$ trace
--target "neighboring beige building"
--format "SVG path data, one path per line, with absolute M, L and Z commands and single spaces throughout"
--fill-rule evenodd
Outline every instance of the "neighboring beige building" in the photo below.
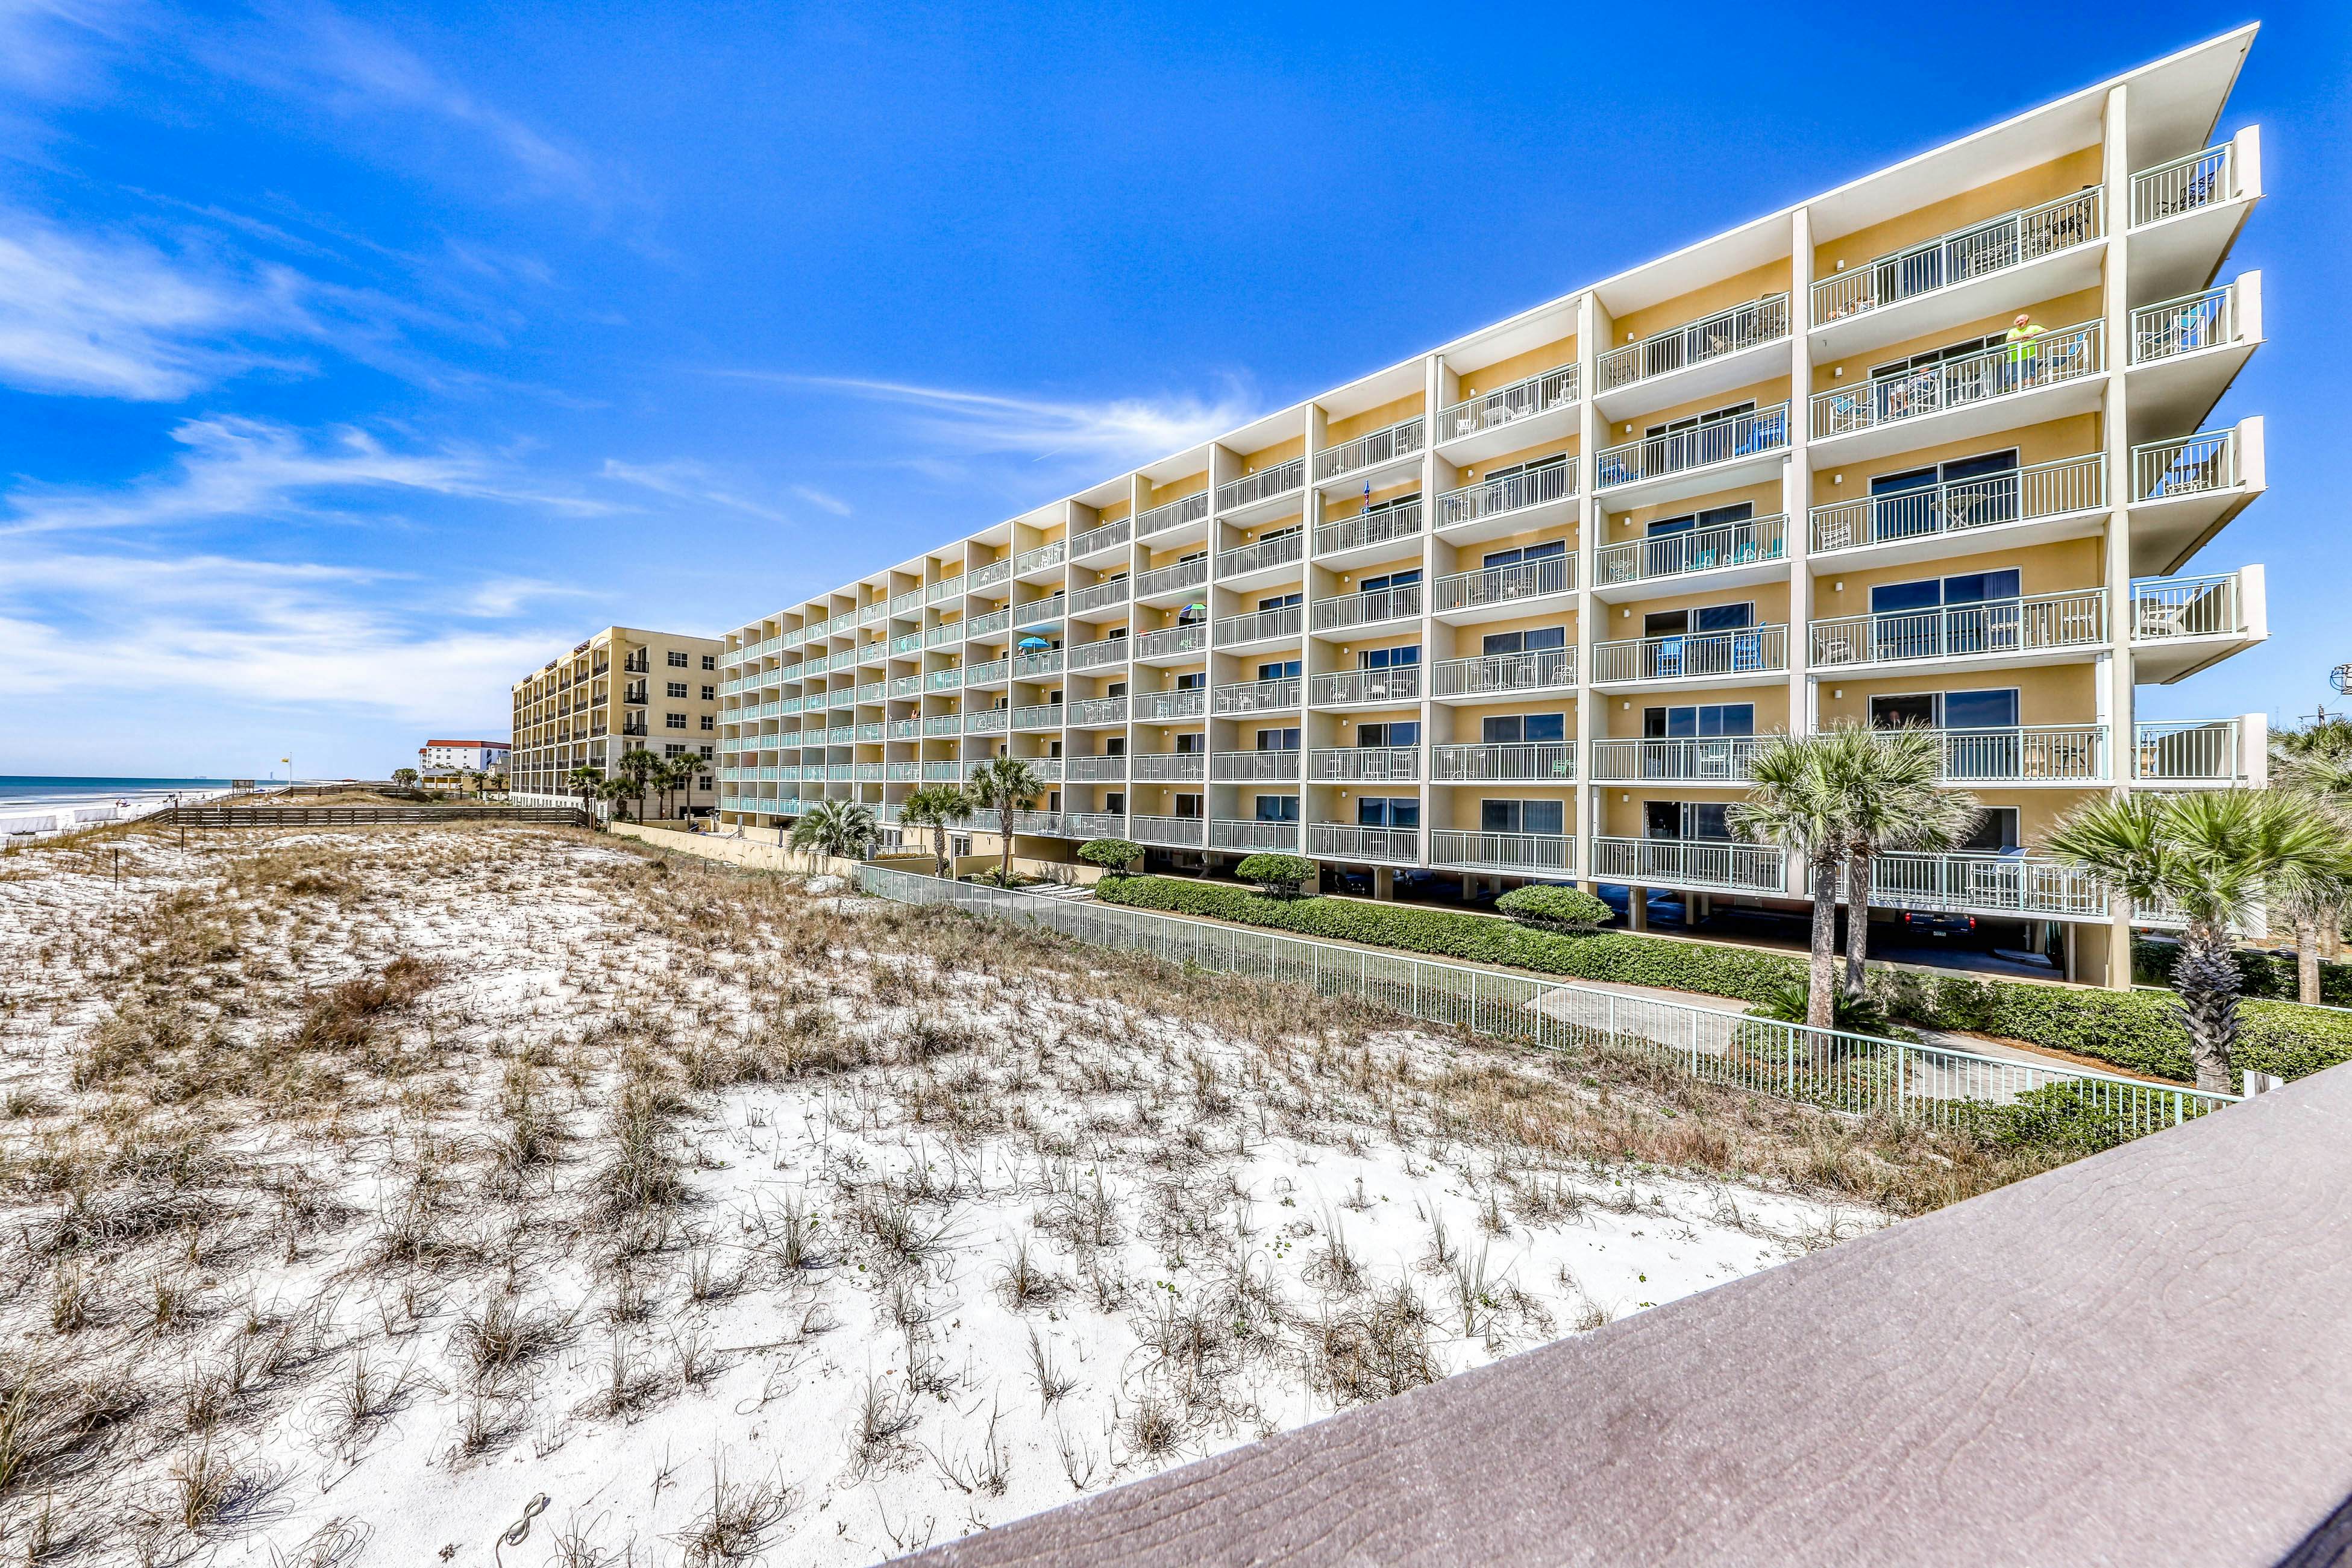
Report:
M 612 775 L 625 752 L 642 747 L 665 758 L 691 754 L 706 764 L 690 795 L 672 795 L 671 811 L 714 807 L 719 639 L 615 626 L 595 633 L 512 686 L 513 739 L 509 771 L 512 794 L 568 797 L 567 777 L 574 767 L 593 764 Z
M 2068 806 L 2108 788 L 2197 787 L 2260 780 L 2265 742 L 2261 715 L 2140 722 L 2136 689 L 2180 680 L 2266 636 L 2263 570 L 2233 562 L 2216 536 L 2265 487 L 2263 421 L 2203 425 L 2263 335 L 2261 278 L 2224 266 L 2263 188 L 2257 132 L 2216 127 L 2254 32 L 2245 27 L 1529 310 L 1227 434 L 751 621 L 725 638 L 718 721 L 725 818 L 775 827 L 820 797 L 868 801 L 888 820 L 907 793 L 1004 752 L 1032 759 L 1055 792 L 1019 834 L 1022 853 L 1060 858 L 1087 838 L 1121 835 L 1181 858 L 1283 849 L 1364 872 L 1381 895 L 1402 871 L 1683 890 L 1693 900 L 1795 907 L 1802 873 L 1725 828 L 1758 738 L 1845 720 L 1925 723 L 1944 733 L 1948 773 L 1990 808 L 1967 853 L 1886 856 L 1876 875 L 1884 908 L 2015 921 L 2021 943 L 2061 942 L 2068 973 L 2122 985 L 2128 913 L 2028 848 Z M 1591 181 L 1638 192 L 1643 170 L 1625 164 Z
M 435 739 L 425 742 L 418 750 L 418 770 L 425 777 L 436 777 L 466 773 L 494 773 L 507 771 L 510 749 L 509 742 L 498 741 Z

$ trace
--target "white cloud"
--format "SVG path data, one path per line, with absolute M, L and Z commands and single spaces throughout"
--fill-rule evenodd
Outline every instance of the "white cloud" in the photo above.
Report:
M 671 499 L 717 506 L 765 521 L 782 522 L 789 521 L 786 513 L 767 503 L 737 493 L 703 463 L 683 459 L 650 464 L 632 464 L 608 458 L 601 469 L 602 478 L 637 487 Z

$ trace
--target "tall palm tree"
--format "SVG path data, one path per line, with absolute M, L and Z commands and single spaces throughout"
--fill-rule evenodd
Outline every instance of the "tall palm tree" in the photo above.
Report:
M 2225 1093 L 2234 1090 L 2232 1062 L 2241 982 L 2230 931 L 2272 897 L 2293 898 L 2320 888 L 2352 889 L 2352 853 L 2340 825 L 2287 791 L 2235 790 L 2162 795 L 2145 792 L 2086 803 L 2060 822 L 2045 843 L 2053 858 L 2097 876 L 2113 896 L 2141 905 L 2167 905 L 2185 921 L 2183 951 L 2172 976 L 2183 1005 L 2199 1089 Z
M 583 810 L 586 811 L 593 801 L 600 796 L 604 778 L 603 768 L 591 764 L 582 764 L 572 767 L 565 777 L 568 792 L 577 795 L 581 799 Z
M 2308 798 L 2313 810 L 2336 820 L 2345 833 L 2352 835 L 2352 725 L 2333 720 L 2283 734 L 2274 741 L 2270 760 L 2270 778 L 2273 784 Z M 2330 896 L 2324 886 L 2293 886 L 2273 910 L 2292 922 L 2295 934 L 2298 998 L 2305 1004 L 2321 1002 L 2320 962 L 2338 951 L 2347 900 Z
M 604 778 L 595 787 L 597 796 L 614 805 L 616 815 L 623 820 L 628 820 L 626 806 L 635 787 L 626 777 Z M 640 795 L 639 819 L 642 820 L 642 800 Z
M 971 813 L 971 802 L 962 788 L 952 784 L 934 784 L 916 790 L 901 803 L 899 821 L 905 826 L 930 828 L 936 873 L 942 880 L 949 876 L 948 836 L 950 826 L 968 820 Z
M 653 776 L 662 764 L 662 759 L 650 750 L 640 747 L 625 752 L 616 763 L 620 775 L 631 786 L 629 793 L 636 800 L 638 820 L 644 820 L 646 797 L 649 792 Z
M 1949 850 L 1971 831 L 1982 812 L 1975 795 L 1943 786 L 1943 742 L 1934 731 L 1909 725 L 1890 730 L 1847 723 L 1822 731 L 1845 822 L 1845 878 L 1847 913 L 1844 990 L 1856 997 L 1864 993 L 1874 857 L 1885 852 Z
M 973 807 L 997 813 L 1001 845 L 1000 886 L 1009 887 L 1013 841 L 1012 818 L 1016 812 L 1031 808 L 1045 793 L 1045 784 L 1025 759 L 1001 755 L 988 760 L 974 768 L 965 790 Z
M 1807 1024 L 1826 1028 L 1832 1023 L 1835 967 L 1834 931 L 1840 872 L 1851 836 L 1835 763 L 1836 743 L 1829 735 L 1777 736 L 1758 750 L 1750 764 L 1750 795 L 1730 807 L 1727 816 L 1734 833 L 1750 841 L 1771 844 L 1804 859 L 1812 907 Z
M 863 859 L 875 845 L 878 827 L 872 809 L 860 803 L 823 799 L 811 805 L 795 822 L 788 838 L 792 847 L 842 858 Z

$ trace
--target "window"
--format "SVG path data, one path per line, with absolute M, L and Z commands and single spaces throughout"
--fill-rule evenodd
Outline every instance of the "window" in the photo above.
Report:
M 1114 757 L 1125 755 L 1125 737 L 1113 735 L 1105 738 L 1102 755 Z
M 1932 728 L 1978 730 L 2015 728 L 2020 723 L 2018 688 L 1880 696 L 1870 698 L 1870 721 L 1874 728 L 1894 728 L 1907 724 Z
M 1716 632 L 1749 629 L 1755 623 L 1752 601 L 1692 609 L 1646 613 L 1643 618 L 1643 637 L 1675 637 L 1691 634 L 1703 635 Z
M 1750 736 L 1755 733 L 1753 704 L 1740 703 L 1646 708 L 1643 714 L 1643 738 L 1648 739 L 1710 738 L 1730 736 Z
M 1205 672 L 1196 671 L 1177 675 L 1173 689 L 1180 690 L 1200 689 L 1207 685 L 1207 677 Z
M 1421 661 L 1421 648 L 1419 645 L 1407 645 L 1384 648 L 1360 650 L 1358 656 L 1358 668 L 1361 669 L 1382 669 L 1417 667 Z
M 1420 740 L 1420 726 L 1418 721 L 1370 723 L 1359 726 L 1357 732 L 1357 744 L 1360 747 L 1410 747 L 1417 745 Z
M 1563 832 L 1564 803 L 1555 800 L 1487 800 L 1480 802 L 1480 831 L 1494 834 L 1528 834 L 1558 836 Z
M 715 754 L 715 750 L 712 745 L 705 744 L 698 747 L 698 754 L 702 760 L 712 760 Z
M 1206 751 L 1205 734 L 1196 731 L 1178 732 L 1174 738 L 1176 753 L 1182 755 L 1201 754 Z
M 1127 809 L 1125 793 L 1117 791 L 1105 793 L 1103 808 L 1106 813 L 1123 816 Z
M 2010 449 L 1872 478 L 1868 541 L 1882 541 L 2013 521 L 2021 514 L 2017 451 Z
M 696 790 L 708 793 L 713 789 L 713 780 L 708 776 L 701 776 L 697 779 L 695 786 Z
M 1203 795 L 1198 793 L 1181 793 L 1173 795 L 1174 816 L 1180 819 L 1198 819 L 1203 816 Z
M 687 698 L 688 691 L 688 682 L 675 681 L 666 682 L 666 695 L 670 699 L 682 700 Z
M 673 759 L 682 755 L 686 752 L 688 747 L 679 743 L 666 743 L 663 753 L 666 759 Z
M 1959 847 L 1960 852 L 2002 854 L 2015 851 L 2021 847 L 2018 807 L 1995 806 L 1985 808 L 1973 832 Z
M 1294 658 L 1286 661 L 1265 663 L 1258 666 L 1256 679 L 1260 680 L 1296 678 L 1300 675 L 1302 668 L 1301 660 Z
M 1667 801 L 1644 802 L 1644 837 L 1662 839 L 1727 841 L 1731 837 L 1727 820 L 1727 806 L 1722 804 Z
M 1272 611 L 1297 605 L 1303 602 L 1303 595 L 1297 591 L 1289 594 L 1260 598 L 1256 605 L 1257 611 Z
M 715 671 L 717 667 L 715 655 L 705 654 L 700 657 L 700 668 L 705 671 Z M 702 787 L 709 788 L 707 782 Z
M 1564 647 L 1564 627 L 1547 627 L 1485 635 L 1482 640 L 1481 650 L 1486 656 L 1555 650 Z
M 1296 823 L 1299 818 L 1298 797 L 1292 795 L 1261 795 L 1255 797 L 1255 820 L 1261 822 Z
M 1496 568 L 1563 558 L 1565 554 L 1565 542 L 1551 542 L 1525 547 L 1489 552 L 1481 557 L 1481 565 L 1485 568 Z
M 1411 829 L 1419 826 L 1419 802 L 1417 797 L 1360 797 L 1357 803 L 1357 823 L 1360 826 Z
M 1422 571 L 1415 569 L 1399 571 L 1363 579 L 1360 591 L 1368 595 L 1418 584 L 1422 580 Z
M 1875 657 L 1885 658 L 1973 654 L 2016 647 L 2021 634 L 2020 573 L 2014 568 L 1873 586 L 1870 597 L 1871 614 L 1883 618 L 1874 624 Z
M 687 727 L 687 714 L 677 712 L 672 712 L 665 714 L 665 725 L 667 729 L 684 731 Z
M 1525 742 L 1559 742 L 1565 740 L 1564 714 L 1559 713 L 1488 716 L 1482 721 L 1482 742 L 1490 744 L 1508 744 Z
M 669 668 L 684 668 L 688 667 L 688 657 L 685 652 L 678 650 L 668 650 L 666 656 L 667 663 Z
M 1297 727 L 1261 729 L 1255 731 L 1255 749 L 1260 752 L 1276 751 L 1297 751 L 1300 747 L 1301 730 Z
M 715 701 L 717 696 L 716 686 L 706 684 L 700 687 L 700 700 L 706 702 Z
M 700 730 L 706 732 L 713 731 L 715 728 L 715 716 L 708 714 L 700 715 L 699 725 Z

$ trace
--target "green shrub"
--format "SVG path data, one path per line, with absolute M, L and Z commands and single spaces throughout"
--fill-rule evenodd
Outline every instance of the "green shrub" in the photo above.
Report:
M 1315 873 L 1314 864 L 1302 858 L 1286 855 L 1260 853 L 1252 855 L 1242 860 L 1234 869 L 1239 877 L 1258 886 L 1264 893 L 1279 896 L 1294 895 Z
M 1495 904 L 1497 910 L 1523 923 L 1541 929 L 1570 931 L 1591 931 L 1608 924 L 1614 915 L 1610 906 L 1595 895 L 1573 887 L 1530 884 L 1504 894 Z
M 2042 1147 L 2074 1159 L 2119 1145 L 2133 1136 L 2129 1122 L 2105 1102 L 2105 1097 L 2077 1082 L 2061 1082 L 2021 1092 L 2010 1102 L 1965 1101 L 1955 1107 L 1955 1126 L 1988 1149 L 2011 1152 Z
M 1858 996 L 1837 985 L 1832 988 L 1831 1027 L 1838 1031 L 1897 1040 L 1912 1038 L 1910 1033 L 1896 1027 L 1888 1016 L 1883 1002 L 1866 991 Z M 1750 1010 L 1754 1016 L 1788 1023 L 1805 1024 L 1809 1017 L 1811 993 L 1810 983 L 1798 983 L 1780 987 L 1770 999 Z
M 2236 954 L 2243 995 L 2250 998 L 2296 1002 L 2300 991 L 2294 953 L 2242 948 Z M 2137 936 L 2133 944 L 2135 979 L 2138 984 L 2169 986 L 2181 947 L 2177 942 Z M 2352 963 L 2325 961 L 2319 966 L 2321 1005 L 2352 1007 Z
M 1555 932 L 1454 910 L 1316 897 L 1270 898 L 1229 884 L 1145 876 L 1105 883 L 1096 893 L 1103 901 L 1566 977 L 1696 992 L 1769 1006 L 1781 989 L 1808 981 L 1803 955 L 1617 931 Z M 2185 1082 L 2195 1079 L 2178 998 L 2168 993 L 2100 991 L 1955 973 L 1896 969 L 1873 964 L 1867 991 L 1888 1017 L 1924 1027 L 1979 1032 L 2104 1062 L 2124 1072 Z M 2352 1058 L 2352 1016 L 2266 1000 L 2242 1004 L 2236 1065 L 2293 1079 Z
M 1103 867 L 1107 874 L 1114 876 L 1125 875 L 1144 858 L 1145 850 L 1141 845 L 1124 839 L 1107 838 L 1088 841 L 1076 851 L 1079 859 Z

